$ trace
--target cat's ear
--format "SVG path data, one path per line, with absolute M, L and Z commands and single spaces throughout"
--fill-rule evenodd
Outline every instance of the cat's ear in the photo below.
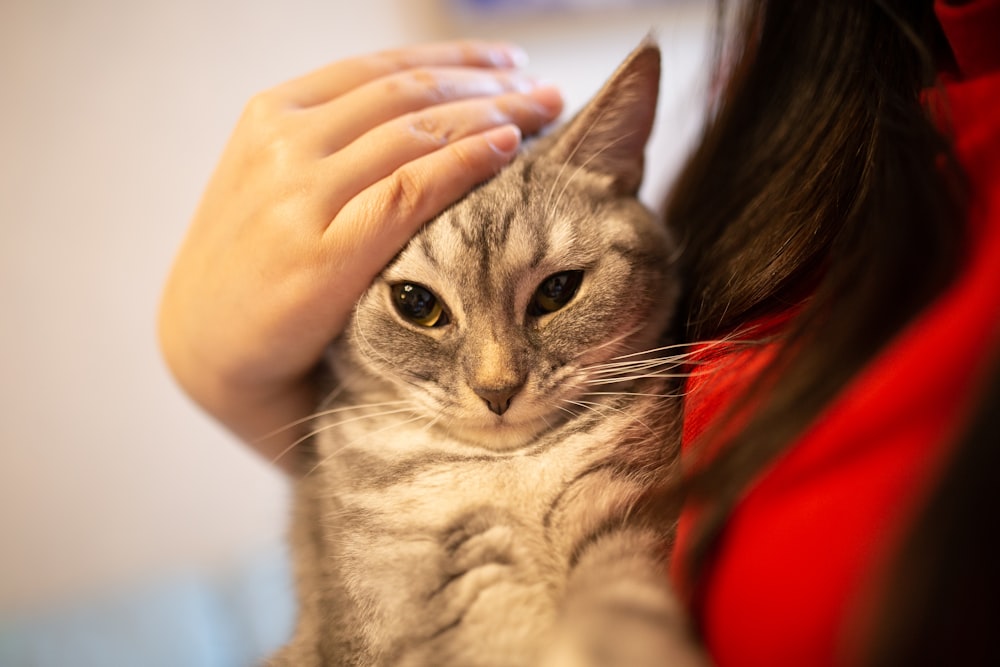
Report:
M 647 39 L 631 53 L 594 97 L 561 131 L 550 154 L 554 159 L 585 170 L 610 177 L 613 190 L 620 195 L 634 195 L 641 184 L 644 165 L 644 148 L 652 129 L 659 88 L 660 70 L 660 50 L 651 37 Z

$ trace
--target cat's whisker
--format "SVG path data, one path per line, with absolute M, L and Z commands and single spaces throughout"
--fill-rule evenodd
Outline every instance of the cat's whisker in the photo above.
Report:
M 593 369 L 601 369 L 608 365 L 608 362 L 595 363 L 593 364 L 586 363 L 579 364 L 579 360 L 585 356 L 593 355 L 595 352 L 612 345 L 620 345 L 637 330 L 642 328 L 641 325 L 621 334 L 613 339 L 602 344 L 588 348 L 575 356 L 565 364 L 571 368 L 575 365 L 580 364 L 576 368 L 571 370 L 572 374 L 588 373 Z M 626 362 L 614 362 L 617 364 Z M 618 357 L 611 357 L 613 359 Z
M 655 364 L 659 365 L 663 364 L 686 365 L 686 360 L 679 358 L 675 355 L 663 356 L 648 356 L 656 353 L 652 351 L 646 353 L 644 356 L 631 359 L 626 359 L 595 364 L 587 365 L 587 369 L 596 369 L 626 367 L 632 365 L 651 364 Z
M 582 384 L 610 384 L 624 382 L 633 382 L 644 378 L 679 379 L 697 376 L 697 373 L 680 371 L 673 367 L 666 368 L 629 368 L 586 374 L 582 380 Z
M 686 365 L 682 365 L 670 362 L 659 362 L 657 363 L 646 363 L 599 369 L 581 368 L 581 373 L 585 374 L 585 383 L 594 382 L 602 383 L 627 381 L 640 379 L 645 377 L 674 378 L 684 378 L 699 377 L 715 372 L 701 368 L 687 369 Z
M 590 380 L 586 380 L 582 383 L 590 386 L 601 385 L 608 385 L 632 382 L 644 379 L 677 379 L 695 377 L 693 374 L 656 373 L 648 373 L 644 374 Z
M 446 408 L 442 407 L 437 413 L 428 423 L 421 431 L 425 433 L 429 431 L 435 424 L 439 422 Z
M 618 362 L 614 364 L 603 364 L 599 366 L 588 366 L 583 369 L 589 373 L 596 374 L 605 374 L 618 373 L 651 369 L 671 370 L 684 365 L 679 364 L 672 359 L 657 359 L 641 361 L 622 362 Z
M 609 362 L 584 366 L 579 370 L 585 377 L 582 384 L 611 384 L 636 381 L 647 378 L 677 379 L 703 376 L 707 371 L 693 370 L 678 370 L 682 368 L 707 364 L 709 362 L 690 358 L 695 352 L 702 354 L 713 347 L 733 342 L 725 339 L 701 343 L 697 351 L 665 356 L 649 356 L 689 346 L 685 344 L 676 344 L 622 355 Z
M 578 417 L 580 413 L 579 412 L 575 412 L 567 407 L 563 406 L 564 405 L 555 404 L 554 407 L 567 414 L 572 418 Z M 565 402 L 569 399 L 560 399 L 561 402 Z M 586 407 L 584 406 L 577 406 L 580 407 Z
M 678 379 L 692 376 L 696 371 L 681 371 L 677 364 L 660 361 L 637 361 L 631 363 L 619 365 L 613 367 L 593 369 L 588 367 L 583 367 L 577 371 L 578 382 L 581 387 L 599 384 L 604 385 L 631 383 L 644 379 Z
M 431 431 L 429 430 L 440 421 L 440 417 L 434 417 L 420 430 L 424 433 Z
M 340 397 L 347 387 L 348 383 L 347 381 L 342 381 L 324 396 L 318 403 L 318 407 L 322 410 L 325 406 L 332 405 L 336 399 Z
M 584 401 L 579 398 L 562 398 L 562 402 L 568 403 L 592 411 L 598 411 L 598 408 L 611 408 L 606 404 L 589 401 Z
M 563 161 L 549 189 L 544 198 L 546 213 L 550 217 L 554 209 L 554 205 L 550 205 L 554 193 L 559 184 L 566 169 L 582 146 L 593 129 L 595 125 L 591 124 L 585 131 L 582 136 Z
M 598 126 L 599 121 L 605 116 L 602 113 L 597 119 L 587 127 L 565 159 L 560 166 L 560 169 L 556 176 L 553 180 L 552 185 L 546 195 L 545 199 L 546 213 L 551 215 L 565 192 L 568 185 L 572 183 L 576 176 L 580 171 L 579 166 L 564 183 L 558 195 L 553 201 L 553 195 L 556 189 L 560 184 L 564 172 L 567 166 L 571 164 L 577 153 L 586 142 L 594 128 Z
M 631 358 L 637 356 L 663 352 L 667 351 L 692 347 L 695 344 L 687 343 L 675 343 L 659 347 L 637 351 L 631 353 L 618 356 L 613 358 L 613 360 L 618 360 Z
M 582 411 L 593 412 L 600 415 L 604 414 L 597 409 L 602 404 L 597 403 L 581 401 L 573 399 L 561 399 L 562 402 L 581 409 Z M 579 413 L 575 413 L 567 408 L 563 408 L 568 412 L 575 417 L 580 415 Z
M 402 421 L 394 422 L 373 431 L 367 432 L 360 436 L 343 444 L 339 447 L 317 462 L 310 470 L 305 473 L 305 476 L 309 476 L 316 472 L 319 468 L 343 451 L 363 439 L 367 439 L 394 429 L 402 427 L 427 418 L 425 415 L 419 415 Z M 381 416 L 386 416 L 393 413 L 385 413 L 381 415 L 372 415 L 372 417 Z M 331 427 L 339 425 L 339 424 L 329 426 Z M 395 411 L 397 412 L 406 412 L 405 411 Z
M 632 368 L 637 369 L 646 367 L 669 366 L 700 365 L 699 361 L 689 359 L 687 354 L 674 354 L 666 355 L 662 354 L 677 349 L 680 345 L 666 346 L 633 352 L 616 356 L 605 362 L 590 364 L 580 367 L 583 371 L 596 373 L 605 372 L 617 372 L 622 369 Z
M 624 415 L 631 421 L 637 423 L 646 429 L 651 435 L 656 436 L 656 432 L 649 426 L 635 415 L 614 406 L 609 405 L 605 403 L 600 403 L 587 401 L 583 401 L 575 398 L 574 402 L 579 405 L 589 407 L 600 414 L 597 407 Z M 630 394 L 633 395 L 642 395 L 640 394 Z M 589 393 L 586 395 L 592 395 Z
M 593 345 L 589 347 L 583 352 L 575 358 L 578 358 L 584 354 L 591 354 L 609 347 L 620 344 L 626 339 L 646 327 L 645 323 L 640 323 L 635 326 L 616 336 L 605 342 L 598 345 Z
M 664 354 L 657 350 L 650 350 L 639 354 L 623 356 L 610 361 L 598 364 L 589 365 L 588 368 L 596 369 L 626 367 L 631 365 L 652 364 L 662 365 L 669 364 L 678 366 L 683 365 L 697 365 L 697 363 L 692 363 L 682 355 Z
M 578 174 L 585 171 L 587 166 L 599 157 L 606 151 L 612 147 L 630 137 L 632 133 L 623 133 L 609 140 L 578 166 L 565 182 L 555 200 L 549 208 L 550 213 L 558 209 L 558 205 L 570 185 Z M 574 149 L 573 153 L 575 153 L 588 137 L 592 128 L 598 125 L 603 118 L 603 113 L 595 121 Z
M 411 407 L 379 412 L 372 414 L 365 414 L 324 425 L 312 430 L 299 438 L 292 443 L 276 456 L 272 459 L 272 463 L 276 463 L 296 447 L 313 437 L 328 430 L 347 424 L 371 418 L 375 418 L 407 412 L 412 412 L 411 408 L 413 405 L 412 401 L 401 401 Z M 365 405 L 356 407 L 362 408 L 370 406 Z
M 623 360 L 640 356 L 687 348 L 687 352 L 670 356 L 680 363 L 698 363 L 697 359 L 691 361 L 690 357 L 703 355 L 708 351 L 721 346 L 730 345 L 738 345 L 749 346 L 758 345 L 761 341 L 749 339 L 745 332 L 739 332 L 719 339 L 698 341 L 691 343 L 677 343 L 650 349 L 633 352 L 615 357 L 611 361 Z
M 379 403 L 364 404 L 345 406 L 331 409 L 321 410 L 295 420 L 264 435 L 255 440 L 253 444 L 258 444 L 305 423 L 324 417 L 348 411 L 377 407 L 383 407 L 411 402 L 407 400 L 398 400 Z
M 566 167 L 573 162 L 578 152 L 588 141 L 594 129 L 601 126 L 607 112 L 601 113 L 586 127 L 569 153 L 565 158 L 545 198 L 547 214 L 551 215 L 556 208 L 567 188 L 584 167 L 601 154 L 610 146 L 626 137 L 630 133 L 622 133 L 602 147 L 575 169 L 573 173 L 563 184 L 558 196 L 553 201 L 552 196 L 560 182 Z
M 680 398 L 687 394 L 681 393 L 660 393 L 638 392 L 622 391 L 624 392 L 586 392 L 586 396 L 634 396 L 660 398 Z
M 386 367 L 391 369 L 395 367 L 394 363 L 378 351 L 378 350 L 367 338 L 360 324 L 360 318 L 355 318 L 354 323 L 354 328 L 359 340 L 362 344 L 362 350 L 371 362 L 375 360 L 369 355 L 369 351 L 375 355 L 380 360 L 385 363 Z

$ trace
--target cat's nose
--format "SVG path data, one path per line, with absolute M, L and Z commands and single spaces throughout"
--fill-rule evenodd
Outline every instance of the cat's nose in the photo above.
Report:
M 522 385 L 496 388 L 477 387 L 473 387 L 473 391 L 481 398 L 485 401 L 489 409 L 494 413 L 498 415 L 502 415 L 509 409 L 512 399 L 520 390 Z

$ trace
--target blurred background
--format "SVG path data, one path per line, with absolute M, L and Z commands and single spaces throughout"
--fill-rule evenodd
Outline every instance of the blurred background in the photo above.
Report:
M 651 30 L 664 50 L 663 94 L 643 197 L 655 208 L 699 124 L 711 7 L 693 0 L 4 0 L 0 4 L 0 517 L 0 667 L 252 665 L 288 637 L 293 611 L 284 536 L 289 488 L 281 475 L 198 411 L 176 388 L 159 358 L 155 338 L 155 314 L 161 285 L 203 186 L 245 102 L 254 93 L 343 56 L 423 40 L 462 36 L 502 37 L 520 42 L 532 58 L 529 71 L 563 86 L 570 112 L 583 104 L 624 56 Z

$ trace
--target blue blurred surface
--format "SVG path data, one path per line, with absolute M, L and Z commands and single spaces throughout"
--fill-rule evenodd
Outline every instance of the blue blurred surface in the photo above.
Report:
M 294 614 L 294 602 L 287 558 L 282 548 L 276 548 L 251 555 L 222 573 L 177 575 L 127 591 L 118 592 L 42 613 L 16 618 L 0 618 L 0 667 L 244 667 L 257 664 L 290 636 Z

